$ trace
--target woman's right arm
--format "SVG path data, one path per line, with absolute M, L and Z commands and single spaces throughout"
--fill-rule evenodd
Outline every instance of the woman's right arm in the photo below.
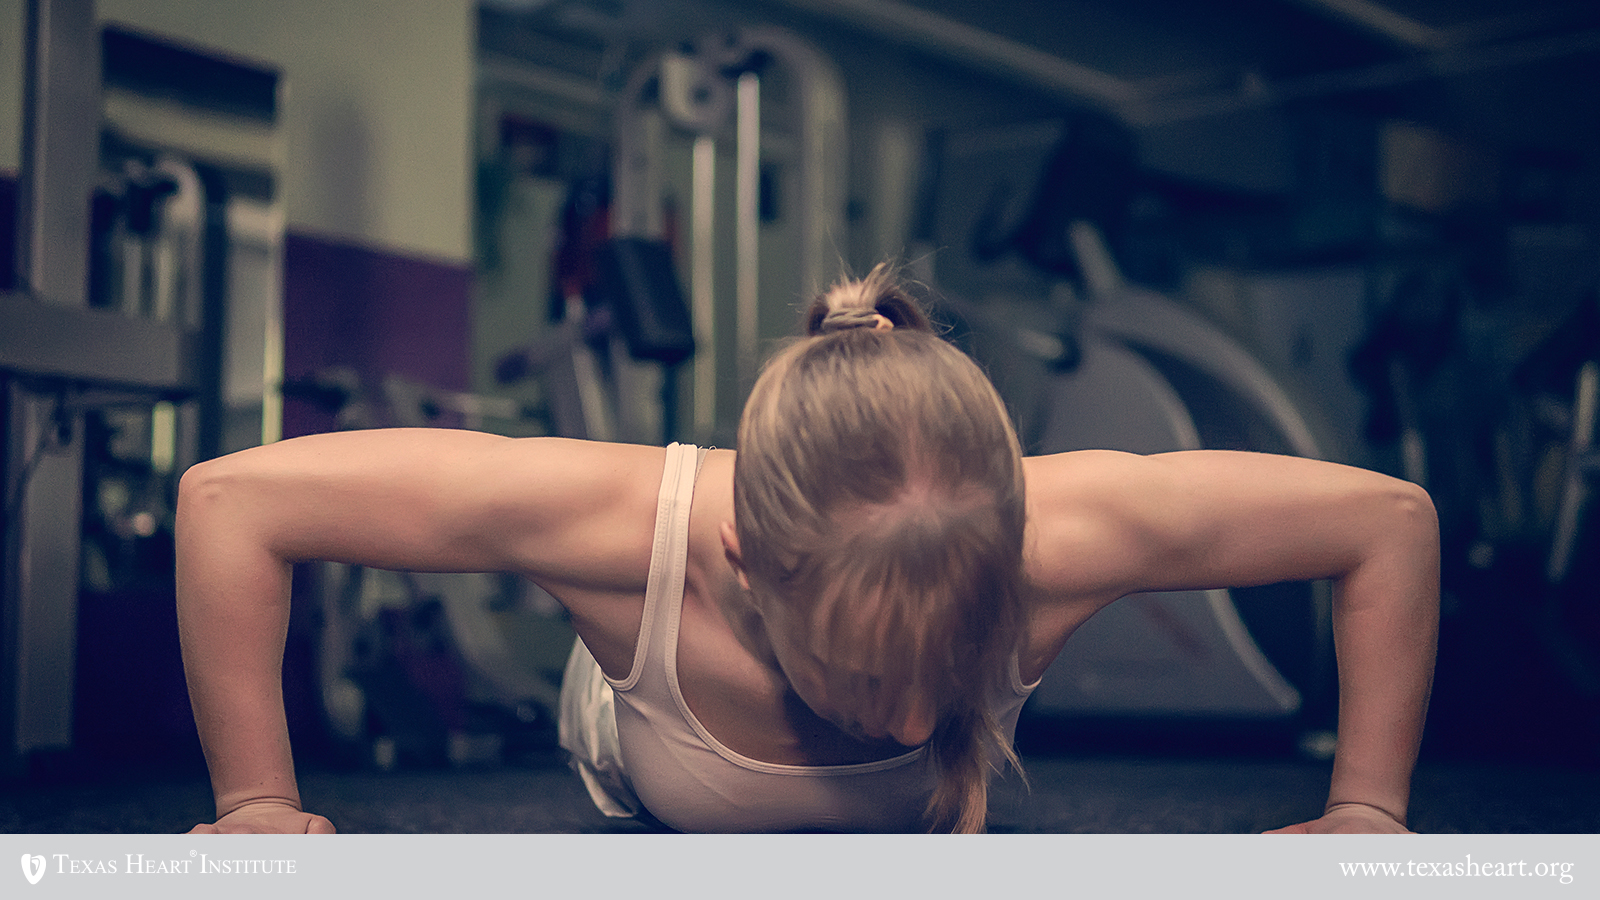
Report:
M 214 789 L 219 829 L 329 831 L 326 820 L 301 812 L 283 706 L 281 668 L 289 615 L 290 571 L 294 562 L 317 559 L 409 571 L 512 571 L 537 579 L 567 603 L 580 633 L 598 643 L 615 642 L 631 653 L 626 634 L 639 615 L 627 598 L 644 593 L 661 467 L 661 449 L 541 438 L 512 439 L 468 431 L 401 429 L 321 434 L 248 450 L 192 467 L 182 478 L 176 529 L 178 622 L 191 701 Z

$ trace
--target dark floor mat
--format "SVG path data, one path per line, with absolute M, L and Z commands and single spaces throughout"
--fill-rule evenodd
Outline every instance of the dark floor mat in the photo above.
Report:
M 1263 831 L 1317 815 L 1325 799 L 1329 766 L 1299 760 L 1041 757 L 1027 759 L 1028 788 L 1013 776 L 996 786 L 990 824 L 993 832 L 1112 833 L 1231 833 Z M 589 801 L 579 780 L 561 764 L 381 773 L 312 771 L 302 774 L 301 792 L 308 807 L 329 817 L 344 833 L 537 833 L 648 832 L 648 823 L 604 818 Z M 1600 772 L 1524 766 L 1434 763 L 1421 766 L 1415 779 L 1411 823 L 1418 831 L 1453 833 L 1600 833 Z M 76 783 L 14 785 L 0 801 L 0 831 L 11 833 L 177 833 L 211 815 L 209 788 L 203 776 L 127 776 Z

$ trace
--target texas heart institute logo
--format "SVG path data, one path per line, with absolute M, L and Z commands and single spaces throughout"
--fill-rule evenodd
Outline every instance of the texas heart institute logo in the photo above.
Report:
M 21 866 L 24 874 L 30 884 L 38 884 L 45 872 L 46 864 L 45 858 L 41 855 L 31 855 L 24 853 L 21 857 Z

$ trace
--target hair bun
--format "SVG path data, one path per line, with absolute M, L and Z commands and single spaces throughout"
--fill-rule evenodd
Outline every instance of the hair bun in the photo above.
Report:
M 920 331 L 932 331 L 932 326 L 925 312 L 906 293 L 897 279 L 895 269 L 881 262 L 866 277 L 859 279 L 845 278 L 813 301 L 803 321 L 805 335 L 814 336 L 863 328 L 876 330 L 898 328 Z
M 826 334 L 862 328 L 872 330 L 892 329 L 894 325 L 891 320 L 871 308 L 842 308 L 829 311 L 822 319 L 817 328 L 818 334 Z

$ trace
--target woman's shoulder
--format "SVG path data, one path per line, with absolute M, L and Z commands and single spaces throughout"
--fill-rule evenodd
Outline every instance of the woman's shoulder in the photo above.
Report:
M 1023 568 L 1029 596 L 1029 637 L 1018 662 L 1024 679 L 1039 678 L 1080 624 L 1124 594 L 1131 562 L 1126 510 L 1132 483 L 1141 477 L 1140 456 L 1114 451 L 1087 450 L 1024 458 L 1028 519 Z
M 1097 449 L 1087 449 L 1023 457 L 1023 465 L 1030 495 L 1036 490 L 1083 488 L 1102 482 L 1108 477 L 1116 477 L 1129 474 L 1147 457 L 1125 451 Z
M 1089 525 L 1115 512 L 1116 508 L 1133 501 L 1142 493 L 1141 486 L 1149 476 L 1147 458 L 1131 453 L 1107 450 L 1082 450 L 1023 458 L 1030 524 L 1046 525 L 1053 530 Z
M 1152 512 L 1145 508 L 1160 494 L 1149 489 L 1150 468 L 1148 458 L 1120 451 L 1086 450 L 1024 458 L 1024 469 L 1027 494 L 1028 528 L 1025 562 L 1029 579 L 1036 587 L 1058 596 L 1098 596 L 1119 589 L 1126 567 L 1123 556 L 1136 543 L 1129 531 Z

